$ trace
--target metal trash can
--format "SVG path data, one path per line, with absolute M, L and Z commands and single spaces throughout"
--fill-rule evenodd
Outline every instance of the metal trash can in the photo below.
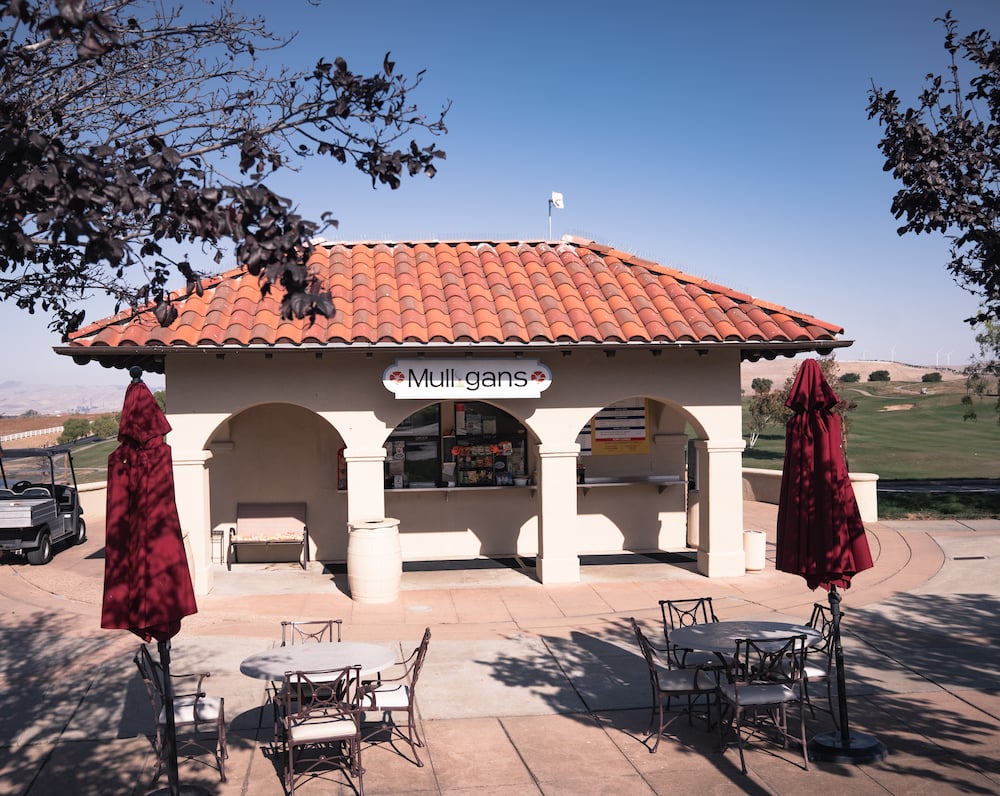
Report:
M 745 556 L 745 567 L 746 571 L 759 571 L 764 569 L 765 565 L 766 535 L 763 531 L 748 530 L 743 531 L 743 545 Z
M 394 517 L 348 523 L 348 554 L 347 558 L 348 582 L 351 598 L 360 603 L 389 603 L 398 599 L 402 573 L 401 547 L 398 530 L 399 520 Z

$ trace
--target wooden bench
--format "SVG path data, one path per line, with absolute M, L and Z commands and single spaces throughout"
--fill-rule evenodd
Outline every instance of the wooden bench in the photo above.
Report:
M 306 570 L 309 559 L 309 542 L 306 521 L 306 503 L 240 503 L 237 507 L 237 517 L 236 526 L 230 528 L 228 548 L 226 558 L 227 570 L 231 570 L 232 563 L 239 563 L 239 548 L 252 546 L 263 549 L 265 554 L 272 548 L 284 550 L 297 547 L 302 568 Z

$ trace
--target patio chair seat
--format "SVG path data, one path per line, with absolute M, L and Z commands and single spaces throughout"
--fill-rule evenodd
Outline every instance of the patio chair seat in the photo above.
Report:
M 346 738 L 357 734 L 357 722 L 351 719 L 343 718 L 335 718 L 328 720 L 320 720 L 311 718 L 305 721 L 290 723 L 287 729 L 288 739 L 294 744 L 303 744 L 315 741 L 326 741 L 338 738 Z
M 717 676 L 712 672 L 705 669 L 666 669 L 658 666 L 658 676 L 661 690 L 668 691 L 684 692 L 688 691 L 709 692 L 714 691 L 717 685 Z
M 367 713 L 373 709 L 377 712 L 383 710 L 402 710 L 407 708 L 410 703 L 411 695 L 410 687 L 405 684 L 401 684 L 379 686 L 373 690 L 366 691 L 366 699 L 364 703 L 366 710 L 366 721 L 371 719 L 367 718 Z
M 173 709 L 175 724 L 185 724 L 197 722 L 213 722 L 217 721 L 222 712 L 223 706 L 221 699 L 213 697 L 184 696 L 175 698 Z M 160 724 L 166 724 L 166 709 L 162 707 L 157 718 Z M 197 708 L 197 716 L 194 714 Z
M 775 704 L 795 701 L 799 698 L 797 692 L 787 685 L 781 683 L 767 684 L 754 684 L 752 688 L 739 688 L 737 694 L 737 688 L 730 684 L 723 683 L 719 688 L 722 697 L 731 702 L 737 702 L 744 706 L 754 706 Z

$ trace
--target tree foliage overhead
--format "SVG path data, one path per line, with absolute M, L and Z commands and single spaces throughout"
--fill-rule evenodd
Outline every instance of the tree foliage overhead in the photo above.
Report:
M 949 60 L 944 75 L 929 73 L 917 106 L 904 109 L 895 91 L 873 86 L 869 96 L 868 118 L 877 118 L 885 133 L 878 147 L 886 159 L 883 168 L 903 185 L 892 198 L 891 212 L 904 222 L 897 233 L 943 233 L 949 238 L 951 261 L 946 265 L 958 283 L 981 299 L 981 313 L 967 321 L 974 324 L 1000 317 L 1000 101 L 1000 46 L 984 28 L 960 37 L 957 20 L 949 12 L 937 20 L 945 29 L 944 45 Z
M 200 275 L 188 261 L 169 254 L 173 244 L 199 244 L 218 265 L 228 251 L 260 281 L 263 294 L 280 287 L 285 317 L 329 316 L 335 310 L 322 284 L 306 267 L 313 237 L 334 221 L 328 212 L 319 221 L 301 218 L 290 200 L 274 194 L 264 182 L 275 170 L 301 165 L 301 158 L 324 155 L 356 167 L 376 185 L 398 188 L 404 176 L 433 175 L 443 152 L 410 136 L 444 134 L 447 106 L 435 117 L 422 114 L 410 98 L 424 74 L 409 79 L 397 73 L 388 53 L 379 71 L 369 77 L 352 72 L 343 59 L 323 60 L 303 71 L 268 70 L 260 56 L 290 43 L 269 33 L 263 19 L 241 16 L 234 0 L 204 4 L 204 20 L 156 0 L 0 0 L 0 300 L 11 300 L 24 310 L 52 313 L 52 327 L 65 334 L 79 328 L 84 318 L 76 302 L 94 293 L 114 297 L 117 309 L 153 300 L 161 325 L 177 318 L 164 290 L 175 273 L 184 276 L 189 290 L 200 290 Z

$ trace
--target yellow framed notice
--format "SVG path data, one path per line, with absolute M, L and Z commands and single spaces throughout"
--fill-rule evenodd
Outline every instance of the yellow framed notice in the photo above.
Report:
M 647 401 L 643 399 L 632 399 L 612 404 L 596 414 L 591 423 L 591 455 L 648 454 L 649 450 L 648 411 Z

